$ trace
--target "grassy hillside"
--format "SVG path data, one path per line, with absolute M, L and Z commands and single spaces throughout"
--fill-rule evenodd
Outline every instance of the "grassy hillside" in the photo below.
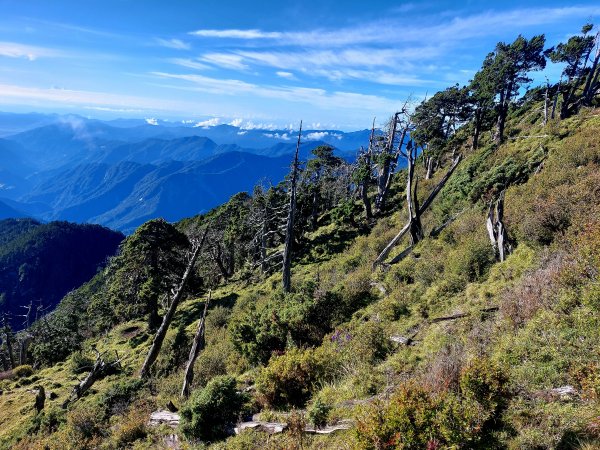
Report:
M 588 109 L 569 119 L 541 125 L 539 103 L 513 110 L 507 123 L 507 142 L 496 147 L 483 135 L 479 149 L 472 151 L 466 139 L 457 148 L 465 157 L 422 220 L 426 237 L 399 263 L 372 268 L 378 254 L 405 223 L 404 172 L 395 177 L 388 211 L 370 223 L 361 217 L 339 221 L 324 213 L 316 228 L 305 235 L 295 255 L 292 293 L 281 292 L 279 272 L 264 276 L 247 268 L 214 286 L 206 324 L 206 346 L 196 362 L 192 398 L 185 403 L 179 396 L 185 361 L 206 297 L 208 259 L 202 260 L 187 297 L 178 310 L 150 379 L 143 383 L 136 377 L 152 340 L 147 316 L 159 293 L 164 292 L 163 277 L 181 273 L 183 263 L 176 258 L 187 246 L 186 232 L 224 215 L 224 207 L 206 216 L 183 221 L 176 227 L 150 221 L 125 241 L 120 256 L 93 281 L 66 297 L 49 325 L 77 335 L 63 356 L 42 359 L 38 369 L 0 373 L 0 448 L 166 448 L 173 429 L 147 425 L 150 412 L 165 407 L 170 401 L 180 408 L 182 423 L 177 432 L 182 448 L 244 449 L 275 448 L 341 449 L 360 448 L 597 448 L 600 444 L 600 148 L 600 111 Z M 485 228 L 489 202 L 505 189 L 504 220 L 513 251 L 504 262 L 498 262 Z M 94 349 L 121 363 L 105 376 L 81 399 L 61 408 L 76 381 L 84 377 L 95 357 Z M 222 423 L 252 416 L 289 424 L 285 433 L 270 435 L 256 430 L 228 437 Z M 447 153 L 433 178 L 425 181 L 423 164 L 417 165 L 421 203 L 445 172 L 451 158 Z M 349 419 L 352 427 L 325 436 L 302 433 L 305 424 L 333 424 Z M 54 394 L 39 415 L 34 408 L 35 389 L 39 384 Z M 159 254 L 172 252 L 170 263 L 146 264 L 157 240 L 166 243 Z M 392 258 L 408 245 L 407 237 L 391 253 Z M 142 273 L 138 281 L 128 275 Z

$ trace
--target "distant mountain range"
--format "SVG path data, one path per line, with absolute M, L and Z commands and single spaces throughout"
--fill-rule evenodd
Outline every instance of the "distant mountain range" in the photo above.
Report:
M 288 170 L 296 144 L 296 132 L 288 130 L 243 129 L 230 125 L 203 127 L 185 123 L 130 119 L 103 121 L 76 116 L 0 113 L 0 218 L 30 216 L 44 221 L 57 220 L 97 223 L 129 233 L 146 220 L 157 217 L 172 221 L 205 211 L 222 203 L 239 191 L 250 191 L 259 180 L 267 180 L 274 184 L 282 180 Z M 369 130 L 346 133 L 335 130 L 307 130 L 302 133 L 301 158 L 308 158 L 312 149 L 320 145 L 332 145 L 340 156 L 353 160 L 359 147 L 368 143 Z

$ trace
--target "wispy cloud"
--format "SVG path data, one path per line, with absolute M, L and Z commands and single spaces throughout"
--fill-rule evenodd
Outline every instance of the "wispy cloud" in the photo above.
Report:
M 202 30 L 193 31 L 188 34 L 200 37 L 239 39 L 279 39 L 284 36 L 284 33 L 278 32 L 268 32 L 256 29 L 248 29 L 244 30 L 238 29 L 227 29 L 223 30 L 207 29 L 200 29 Z
M 381 84 L 413 86 L 431 85 L 431 81 L 425 80 L 408 73 L 421 59 L 428 60 L 438 56 L 442 49 L 438 48 L 429 47 L 420 49 L 371 49 L 367 48 L 351 49 L 337 52 L 331 51 L 301 51 L 279 52 L 238 51 L 234 53 L 211 53 L 200 58 L 205 62 L 214 61 L 223 67 L 247 70 L 250 66 L 257 65 L 281 69 L 275 72 L 278 77 L 288 79 L 296 79 L 292 72 L 301 73 L 314 77 L 324 77 L 331 81 L 348 80 L 348 79 L 363 80 Z
M 295 77 L 293 73 L 285 71 L 276 71 L 276 75 L 281 78 L 290 79 L 295 79 Z
M 337 108 L 347 108 L 359 110 L 389 111 L 398 106 L 399 101 L 375 95 L 341 91 L 329 92 L 325 89 L 293 86 L 283 86 L 261 85 L 246 82 L 241 80 L 213 78 L 195 74 L 178 74 L 159 72 L 153 72 L 153 75 L 163 78 L 180 80 L 190 82 L 193 86 L 173 86 L 180 89 L 187 89 L 212 94 L 233 96 L 240 95 L 249 95 L 292 102 L 308 103 L 321 109 L 333 110 Z
M 11 42 L 0 42 L 0 56 L 15 58 L 24 58 L 33 61 L 42 57 L 54 57 L 63 56 L 63 53 L 57 50 L 46 48 L 27 45 Z
M 39 88 L 5 84 L 0 84 L 0 101 L 7 104 L 15 102 L 32 105 L 50 103 L 54 105 L 58 104 L 70 106 L 80 106 L 86 109 L 92 108 L 106 110 L 129 111 L 193 111 L 198 109 L 198 103 L 186 102 L 118 94 L 103 92 L 49 88 Z
M 169 60 L 169 61 L 180 66 L 198 70 L 204 70 L 212 68 L 206 64 L 197 61 L 197 60 L 181 58 L 173 58 Z
M 520 30 L 528 26 L 547 25 L 567 19 L 579 18 L 586 19 L 600 14 L 600 6 L 566 6 L 568 7 L 522 8 L 504 11 L 490 10 L 482 13 L 456 17 L 448 21 L 436 24 L 411 24 L 401 15 L 383 20 L 366 23 L 359 26 L 348 27 L 335 30 L 317 29 L 299 32 L 267 31 L 256 29 L 243 30 L 239 29 L 203 29 L 191 32 L 191 36 L 211 38 L 254 40 L 270 40 L 269 44 L 278 46 L 297 45 L 309 47 L 339 47 L 366 44 L 384 44 L 404 42 L 431 42 L 437 45 L 446 40 L 456 41 L 469 39 L 479 36 L 492 36 L 500 34 L 508 29 Z
M 239 55 L 235 54 L 219 53 L 207 53 L 200 57 L 200 60 L 223 68 L 239 70 L 244 70 L 249 67 L 243 63 L 243 57 Z
M 167 48 L 182 50 L 187 50 L 191 48 L 190 44 L 179 39 L 168 39 L 156 38 L 156 42 L 160 45 Z

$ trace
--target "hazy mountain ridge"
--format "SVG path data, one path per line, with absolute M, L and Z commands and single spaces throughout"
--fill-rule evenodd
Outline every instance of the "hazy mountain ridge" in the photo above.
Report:
M 28 115 L 3 113 L 8 128 L 20 131 L 0 140 L 0 198 L 5 204 L 4 217 L 29 215 L 44 220 L 63 220 L 98 223 L 130 231 L 149 218 L 160 217 L 175 220 L 210 209 L 240 191 L 251 191 L 255 183 L 263 179 L 276 185 L 285 174 L 296 146 L 296 135 L 289 130 L 245 130 L 229 125 L 202 127 L 173 122 L 120 119 L 106 122 L 76 116 L 42 115 L 36 114 Z M 353 132 L 305 130 L 299 156 L 307 160 L 312 149 L 320 145 L 334 145 L 341 156 L 353 160 L 359 147 L 368 142 L 369 130 Z M 181 208 L 179 198 L 190 198 L 189 207 Z M 236 174 L 227 178 L 219 175 Z

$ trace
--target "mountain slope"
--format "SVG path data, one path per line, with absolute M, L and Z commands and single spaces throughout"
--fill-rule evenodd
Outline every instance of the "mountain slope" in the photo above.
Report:
M 542 128 L 534 112 L 518 112 L 507 124 L 514 139 L 498 147 L 486 141 L 475 151 L 466 142 L 461 148 L 465 158 L 422 219 L 425 236 L 405 258 L 380 270 L 373 270 L 373 261 L 406 221 L 404 176 L 395 177 L 389 210 L 369 224 L 356 208 L 351 221 L 330 212 L 317 220 L 318 227 L 300 236 L 294 254 L 293 291 L 283 294 L 277 269 L 272 275 L 248 268 L 242 247 L 254 238 L 242 225 L 253 206 L 249 197 L 238 196 L 209 214 L 180 222 L 178 228 L 189 233 L 210 224 L 211 232 L 196 271 L 195 284 L 178 310 L 166 339 L 150 385 L 144 386 L 135 376 L 152 341 L 144 313 L 122 319 L 112 308 L 134 309 L 134 303 L 103 304 L 105 298 L 139 298 L 158 288 L 126 275 L 142 271 L 144 255 L 185 254 L 175 239 L 170 247 L 165 233 L 179 234 L 165 224 L 163 234 L 141 241 L 141 230 L 126 241 L 132 265 L 116 264 L 65 298 L 48 325 L 69 331 L 69 344 L 84 353 L 74 353 L 69 363 L 41 369 L 35 374 L 59 396 L 47 408 L 57 407 L 71 393 L 71 368 L 83 357 L 92 357 L 85 345 L 120 356 L 123 372 L 99 380 L 86 398 L 77 401 L 51 431 L 40 426 L 32 440 L 54 447 L 64 446 L 74 434 L 90 447 L 98 443 L 76 433 L 79 417 L 95 427 L 94 438 L 110 446 L 117 442 L 133 443 L 142 435 L 158 447 L 167 431 L 145 428 L 151 411 L 171 401 L 181 408 L 184 426 L 177 431 L 182 440 L 192 425 L 185 421 L 207 408 L 202 398 L 232 398 L 230 406 L 244 418 L 258 412 L 265 421 L 284 421 L 304 428 L 300 410 L 313 420 L 346 424 L 355 428 L 321 436 L 289 432 L 273 436 L 255 430 L 212 444 L 211 449 L 282 447 L 301 444 L 306 448 L 371 448 L 378 442 L 390 442 L 410 436 L 416 449 L 425 441 L 485 448 L 576 448 L 583 443 L 592 447 L 600 441 L 594 427 L 597 419 L 600 366 L 599 346 L 600 202 L 600 149 L 597 138 L 600 127 L 597 111 Z M 33 396 L 19 380 L 6 381 L 0 401 L 0 424 L 12 424 L 0 436 L 5 444 L 28 440 L 24 433 L 36 413 L 30 405 L 18 419 L 8 416 L 14 401 L 33 403 Z M 210 285 L 212 301 L 206 323 L 206 344 L 196 363 L 193 399 L 182 403 L 179 393 L 187 351 Z M 487 233 L 488 200 L 506 189 L 504 219 L 513 252 L 500 263 Z M 213 285 L 216 253 L 230 251 L 226 243 L 237 252 L 234 275 Z M 424 180 L 425 168 L 417 164 L 420 205 L 444 174 L 451 161 L 447 158 L 431 180 Z M 237 391 L 224 390 L 228 375 L 251 397 L 242 408 L 233 401 Z M 64 345 L 59 335 L 31 345 L 33 349 Z M 118 324 L 96 329 L 102 310 Z M 405 238 L 391 254 L 393 258 L 411 244 Z M 210 167 L 215 174 L 223 168 L 217 156 Z M 142 431 L 133 437 L 125 432 L 130 426 Z M 165 269 L 164 281 L 174 275 Z M 117 399 L 122 409 L 112 409 Z M 42 328 L 33 331 L 47 337 Z M 201 420 L 211 425 L 212 416 Z M 91 336 L 84 346 L 79 340 Z
M 40 307 L 43 311 L 51 310 L 66 293 L 89 280 L 106 261 L 107 257 L 114 255 L 124 235 L 99 226 L 70 224 L 66 222 L 55 222 L 44 224 L 28 219 L 15 220 L 9 219 L 0 221 L 0 285 L 0 313 L 8 314 L 9 322 L 17 329 L 23 328 L 24 318 L 18 317 L 24 313 L 23 308 L 32 303 L 34 308 L 30 322 L 35 318 L 35 308 Z

